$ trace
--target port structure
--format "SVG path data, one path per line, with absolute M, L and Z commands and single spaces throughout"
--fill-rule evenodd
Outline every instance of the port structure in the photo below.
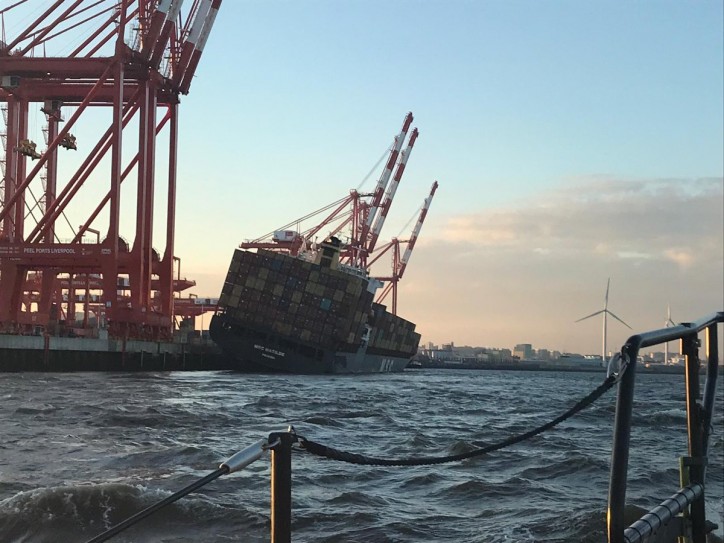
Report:
M 403 240 L 394 238 L 384 246 L 377 250 L 373 257 L 368 263 L 368 267 L 370 267 L 391 249 L 392 253 L 392 268 L 390 276 L 375 276 L 375 278 L 386 283 L 382 290 L 379 294 L 376 301 L 381 304 L 391 292 L 392 300 L 391 310 L 393 314 L 397 315 L 398 284 L 403 276 L 413 250 L 415 246 L 435 193 L 438 187 L 438 183 L 436 180 L 433 184 L 429 194 L 425 199 L 420 211 L 416 224 L 409 239 Z M 401 243 L 406 245 L 404 253 L 401 254 Z
M 245 241 L 238 246 L 243 249 L 264 249 L 284 252 L 298 256 L 315 249 L 320 235 L 326 239 L 333 236 L 342 238 L 343 246 L 340 252 L 340 262 L 348 267 L 358 269 L 383 282 L 384 286 L 375 299 L 381 304 L 391 292 L 392 296 L 391 312 L 397 315 L 397 301 L 398 283 L 402 278 L 419 235 L 438 185 L 436 180 L 421 208 L 416 225 L 408 239 L 395 238 L 378 247 L 379 238 L 419 133 L 417 128 L 410 129 L 414 118 L 411 112 L 405 116 L 401 130 L 394 138 L 389 148 L 387 159 L 373 191 L 367 194 L 352 189 L 349 195 L 252 240 Z M 390 274 L 372 275 L 371 268 L 385 254 L 392 253 L 392 265 Z M 402 244 L 406 247 L 403 254 L 401 248 Z M 407 138 L 407 145 L 403 148 Z
M 187 93 L 222 0 L 180 0 L 13 0 L 0 10 L 0 103 L 3 117 L 0 200 L 0 333 L 35 333 L 56 326 L 63 315 L 74 323 L 76 303 L 83 305 L 85 326 L 92 310 L 112 337 L 161 340 L 172 336 L 174 321 L 174 294 L 196 284 L 180 278 L 180 261 L 174 254 L 179 98 Z M 154 206 L 165 206 L 165 249 L 162 255 L 153 248 Z M 39 109 L 45 117 L 46 148 L 42 150 L 30 137 L 31 113 Z M 74 136 L 75 129 L 93 132 L 92 115 L 104 111 L 108 129 L 82 141 Z M 121 183 L 136 176 L 136 202 L 121 202 Z M 101 188 L 95 188 L 99 201 L 91 203 L 77 195 L 82 186 L 100 180 Z M 175 304 L 190 317 L 210 308 L 193 301 Z M 135 225 L 135 237 L 129 245 L 121 235 L 121 223 Z M 166 193 L 159 195 L 154 184 L 161 170 L 168 176 Z M 156 158 L 158 136 L 166 129 L 163 166 Z M 85 158 L 64 168 L 67 153 L 85 154 Z M 64 50 L 69 35 L 81 36 L 70 53 Z M 74 202 L 84 216 L 67 219 Z

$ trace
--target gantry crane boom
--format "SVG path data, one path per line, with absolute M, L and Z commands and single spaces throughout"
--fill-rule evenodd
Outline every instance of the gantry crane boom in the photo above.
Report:
M 184 0 L 160 0 L 150 20 L 149 26 L 143 37 L 141 52 L 142 57 L 149 62 L 154 69 L 158 68 L 170 38 Z
M 406 149 L 400 154 L 394 176 L 387 189 L 380 213 L 377 217 L 372 229 L 369 241 L 365 248 L 367 254 L 371 254 L 374 250 L 376 244 L 400 182 L 405 169 L 406 164 L 410 156 L 419 133 L 416 127 L 411 134 Z
M 207 40 L 216 18 L 221 4 L 221 0 L 213 0 L 212 4 L 204 20 L 204 23 L 200 35 L 194 46 L 188 66 L 186 67 L 180 84 L 179 89 L 182 94 L 187 94 L 192 80 L 204 49 Z
M 402 278 L 406 267 L 409 261 L 410 257 L 420 233 L 423 224 L 427 215 L 431 202 L 438 187 L 438 183 L 436 180 L 432 185 L 430 193 L 424 202 L 420 214 L 400 263 L 400 267 L 397 274 L 398 276 L 398 280 Z
M 402 278 L 419 235 L 433 198 L 439 184 L 436 180 L 432 186 L 430 193 L 424 201 L 416 224 L 409 240 L 400 240 L 394 238 L 378 252 L 370 264 L 374 263 L 386 252 L 390 249 L 393 249 L 393 254 L 392 273 L 390 277 L 376 277 L 377 279 L 387 283 L 378 296 L 376 302 L 381 303 L 391 291 L 393 296 L 392 305 L 392 313 L 397 315 L 397 295 L 398 283 Z M 406 243 L 407 245 L 404 255 L 400 259 L 400 250 L 399 248 L 401 243 Z
M 164 23 L 159 37 L 156 41 L 150 61 L 151 65 L 154 69 L 158 69 L 169 41 L 173 35 L 173 32 L 179 18 L 179 13 L 184 0 L 174 0 L 168 12 L 168 15 Z
M 202 0 L 192 17 L 190 24 L 190 30 L 181 48 L 179 58 L 173 65 L 172 81 L 175 86 L 179 86 L 192 55 L 197 41 L 201 33 L 207 15 L 211 7 L 211 0 Z
M 179 60 L 173 67 L 172 83 L 183 93 L 187 92 L 199 61 L 207 38 L 212 27 L 222 0 L 202 0 L 192 22 L 190 31 L 182 47 Z
M 392 313 L 397 314 L 397 286 L 404 273 L 426 217 L 438 185 L 435 181 L 421 208 L 410 238 L 406 240 L 394 238 L 379 249 L 375 247 L 419 132 L 414 128 L 404 151 L 398 152 L 402 147 L 405 136 L 413 120 L 412 113 L 407 113 L 401 133 L 396 137 L 389 158 L 397 157 L 396 161 L 388 161 L 373 193 L 361 194 L 353 190 L 348 197 L 339 200 L 252 241 L 243 242 L 238 246 L 243 249 L 267 249 L 287 252 L 296 256 L 309 249 L 314 236 L 327 226 L 326 235 L 335 236 L 348 227 L 352 228 L 348 242 L 340 253 L 345 263 L 369 273 L 371 268 L 383 255 L 392 250 L 393 267 L 391 276 L 377 276 L 373 278 L 387 283 L 376 301 L 381 302 L 391 291 L 393 295 Z M 320 222 L 308 228 L 299 227 L 303 222 L 331 209 L 330 213 Z M 400 244 L 406 244 L 406 250 L 401 258 Z M 373 226 L 368 231 L 364 228 L 356 230 L 359 225 Z M 396 166 L 394 176 L 390 179 L 394 164 Z M 296 230 L 285 230 L 294 226 Z M 383 201 L 382 192 L 386 187 Z M 365 237 L 365 231 L 370 235 Z
M 414 118 L 410 111 L 404 119 L 402 128 L 399 134 L 395 136 L 390 151 L 388 159 L 375 188 L 369 210 L 359 235 L 359 252 L 365 248 L 368 236 L 394 168 L 396 162 L 410 126 Z M 359 255 L 361 262 L 364 266 L 368 254 L 364 253 Z
M 169 12 L 172 5 L 172 0 L 160 0 L 153 13 L 150 17 L 150 23 L 143 37 L 140 53 L 143 58 L 148 61 L 152 56 L 158 41 L 164 29 L 169 18 Z
M 349 224 L 351 212 L 347 208 L 352 203 L 355 208 L 354 202 L 359 199 L 359 194 L 353 190 L 350 195 L 300 218 L 259 238 L 239 244 L 240 248 L 284 249 L 293 255 L 297 255 L 307 242 L 319 233 L 321 229 L 343 219 L 343 225 Z M 335 208 L 319 223 L 296 234 L 291 239 L 283 239 L 273 238 L 270 242 L 268 238 L 274 236 L 278 232 L 285 232 L 287 228 L 325 212 L 331 208 Z M 338 225 L 333 230 L 336 234 L 343 226 Z

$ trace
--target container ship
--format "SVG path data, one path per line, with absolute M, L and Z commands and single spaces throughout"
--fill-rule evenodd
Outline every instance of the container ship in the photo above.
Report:
M 358 269 L 339 266 L 339 239 L 333 237 L 321 244 L 314 261 L 262 249 L 255 252 L 240 250 L 235 251 L 219 301 L 219 307 L 210 324 L 210 335 L 215 342 L 242 371 L 305 373 L 361 373 L 402 371 L 416 352 L 420 338 L 414 324 L 388 312 L 384 305 L 372 302 L 379 281 L 367 276 Z
M 377 241 L 417 135 L 417 129 L 413 129 L 406 148 L 401 150 L 413 117 L 410 112 L 405 118 L 402 130 L 394 139 L 387 162 L 374 191 L 368 194 L 351 191 L 349 196 L 304 217 L 307 221 L 318 214 L 334 209 L 322 222 L 301 230 L 301 219 L 292 222 L 299 230 L 277 229 L 257 239 L 243 243 L 235 250 L 209 330 L 211 337 L 238 370 L 253 372 L 282 372 L 307 374 L 399 372 L 405 368 L 416 353 L 420 339 L 413 323 L 397 316 L 397 286 L 403 275 L 436 189 L 436 181 L 424 202 L 409 240 L 396 238 L 378 247 Z M 383 254 L 392 254 L 391 273 L 372 275 L 371 268 Z M 329 231 L 321 243 L 317 243 L 318 234 L 325 229 Z M 391 293 L 391 310 L 381 302 Z

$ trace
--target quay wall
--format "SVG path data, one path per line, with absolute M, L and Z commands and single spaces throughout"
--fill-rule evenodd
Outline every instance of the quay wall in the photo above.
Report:
M 0 337 L 0 372 L 41 371 L 53 372 L 82 371 L 182 371 L 223 370 L 232 369 L 232 364 L 215 346 L 195 345 L 180 343 L 127 340 L 124 345 L 123 340 L 95 338 L 79 338 L 5 335 Z

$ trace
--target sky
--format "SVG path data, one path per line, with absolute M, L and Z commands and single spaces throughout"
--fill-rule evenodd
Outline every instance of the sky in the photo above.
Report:
M 195 295 L 218 297 L 234 247 L 340 198 L 359 187 L 375 164 L 384 156 L 409 110 L 420 132 L 381 238 L 406 236 L 434 180 L 440 185 L 400 287 L 398 314 L 416 323 L 424 342 L 511 348 L 521 342 L 537 348 L 592 354 L 601 353 L 601 317 L 574 322 L 602 308 L 608 278 L 611 282 L 608 308 L 633 328 L 609 320 L 608 349 L 615 350 L 633 333 L 663 327 L 668 307 L 675 322 L 694 320 L 724 309 L 724 18 L 721 1 L 694 2 L 398 0 L 223 1 L 189 94 L 182 98 L 176 241 L 183 275 L 196 280 Z M 361 187 L 371 191 L 382 166 Z M 163 228 L 154 236 L 163 252 Z

